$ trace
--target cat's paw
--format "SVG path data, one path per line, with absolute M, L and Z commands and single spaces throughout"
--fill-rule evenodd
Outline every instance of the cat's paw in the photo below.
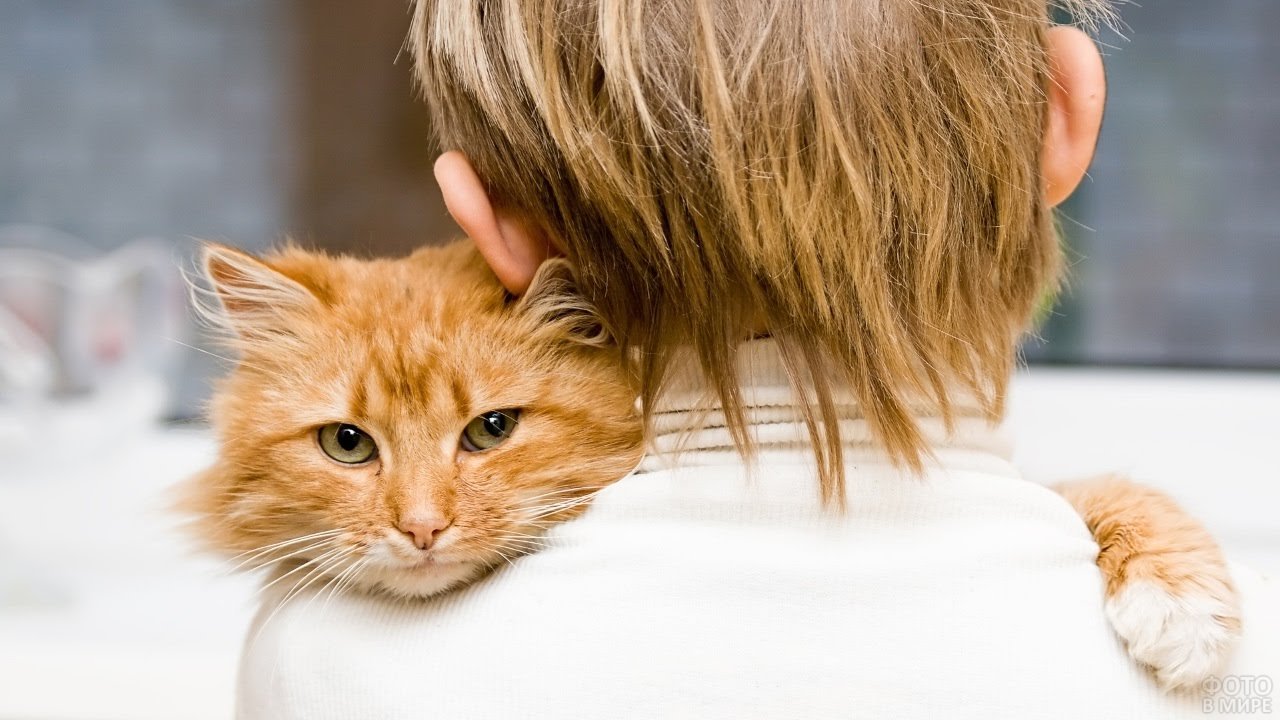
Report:
M 1238 597 L 1230 586 L 1214 588 L 1189 588 L 1179 593 L 1157 582 L 1132 579 L 1106 600 L 1105 611 L 1114 630 L 1124 641 L 1131 657 L 1152 669 L 1161 687 L 1170 690 L 1197 686 L 1206 678 L 1222 669 L 1241 634 L 1242 620 Z

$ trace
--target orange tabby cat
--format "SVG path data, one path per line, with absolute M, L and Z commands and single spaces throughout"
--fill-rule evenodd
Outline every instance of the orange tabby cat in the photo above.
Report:
M 527 296 L 511 300 L 469 242 L 460 242 L 398 259 L 361 261 L 288 249 L 261 260 L 219 245 L 205 248 L 204 269 L 214 291 L 207 309 L 241 357 L 238 366 L 218 388 L 211 413 L 221 450 L 215 465 L 192 481 L 185 503 L 206 542 L 252 568 L 271 567 L 296 593 L 315 583 L 416 597 L 442 593 L 536 547 L 545 527 L 581 514 L 596 492 L 632 471 L 642 455 L 643 437 L 633 392 L 598 320 L 576 296 L 563 263 L 547 263 Z M 1101 547 L 1097 563 L 1106 577 L 1107 616 L 1135 659 L 1152 667 L 1164 687 L 1190 686 L 1219 668 L 1240 632 L 1240 609 L 1223 557 L 1209 534 L 1165 496 L 1116 477 L 1066 484 L 1058 490 L 1078 510 Z
M 593 493 L 629 473 L 642 457 L 642 434 L 633 394 L 616 369 L 622 364 L 598 340 L 600 329 L 578 307 L 553 301 L 558 279 L 547 273 L 539 292 L 512 303 L 478 255 L 464 244 L 424 249 L 405 259 L 364 261 L 286 250 L 271 257 L 268 265 L 229 248 L 209 246 L 204 265 L 221 306 L 213 319 L 230 329 L 240 364 L 216 390 L 211 415 L 221 449 L 215 465 L 193 480 L 185 506 L 197 516 L 199 532 L 217 550 L 238 554 L 249 568 L 284 564 L 296 590 L 318 580 L 408 596 L 429 596 L 474 579 L 496 564 L 534 548 L 543 527 L 581 514 Z

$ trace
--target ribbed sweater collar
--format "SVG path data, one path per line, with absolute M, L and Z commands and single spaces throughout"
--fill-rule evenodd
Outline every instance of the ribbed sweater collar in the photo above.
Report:
M 670 374 L 666 390 L 653 412 L 653 436 L 643 470 L 657 470 L 683 465 L 703 465 L 742 462 L 735 450 L 716 396 L 692 361 L 678 361 Z M 801 459 L 811 456 L 808 432 L 776 342 L 762 338 L 741 345 L 737 362 L 748 432 L 755 438 L 761 459 Z M 911 406 L 932 457 L 925 464 L 933 466 L 980 465 L 982 470 L 1016 475 L 1008 463 L 1012 449 L 1005 433 L 984 419 L 979 403 L 966 391 L 951 392 L 953 415 L 950 431 L 933 403 L 917 403 Z M 888 461 L 887 455 L 873 436 L 863 410 L 851 391 L 838 388 L 834 393 L 846 457 L 858 461 Z

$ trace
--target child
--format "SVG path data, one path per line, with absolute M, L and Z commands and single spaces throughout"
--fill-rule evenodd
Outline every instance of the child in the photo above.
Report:
M 766 332 L 778 346 L 797 396 L 816 451 L 824 498 L 842 499 L 841 441 L 830 388 L 851 390 L 876 435 L 895 459 L 917 470 L 927 452 L 914 416 L 925 406 L 950 419 L 957 393 L 969 394 L 984 418 L 999 419 L 1019 337 L 1059 277 L 1060 255 L 1050 209 L 1075 189 L 1091 159 L 1101 121 L 1105 84 L 1099 52 L 1079 29 L 1048 27 L 1044 0 L 707 2 L 570 2 L 490 3 L 482 14 L 470 3 L 418 2 L 411 42 L 444 149 L 436 171 L 448 208 L 513 294 L 521 293 L 543 257 L 561 251 L 579 268 L 584 289 L 637 360 L 648 408 L 658 395 L 675 346 L 691 348 L 739 449 L 751 452 L 734 357 L 738 343 Z M 1104 12 L 1100 2 L 1073 3 L 1083 18 Z
M 1099 607 L 1098 549 L 1062 498 L 1019 479 L 997 431 L 1019 336 L 1058 281 L 1061 263 L 1051 212 L 1079 183 L 1092 156 L 1102 116 L 1105 82 L 1098 50 L 1080 29 L 1049 26 L 1047 0 L 417 0 L 409 44 L 445 150 L 436 172 L 448 208 L 511 294 L 524 293 L 543 260 L 563 253 L 639 377 L 655 446 L 643 472 L 602 492 L 588 516 L 551 532 L 549 549 L 455 595 L 410 608 L 369 598 L 336 598 L 324 620 L 284 606 L 245 657 L 241 704 L 245 717 L 370 717 L 448 715 L 468 717 L 1201 717 L 1189 698 L 1163 696 L 1117 645 Z M 1100 0 L 1065 3 L 1084 21 L 1107 12 Z

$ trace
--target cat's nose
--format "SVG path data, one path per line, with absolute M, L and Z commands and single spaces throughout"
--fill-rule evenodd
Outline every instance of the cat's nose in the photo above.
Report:
M 440 534 L 452 524 L 452 520 L 439 513 L 413 513 L 402 517 L 397 524 L 398 529 L 410 538 L 413 543 L 420 549 L 427 550 L 437 540 Z

